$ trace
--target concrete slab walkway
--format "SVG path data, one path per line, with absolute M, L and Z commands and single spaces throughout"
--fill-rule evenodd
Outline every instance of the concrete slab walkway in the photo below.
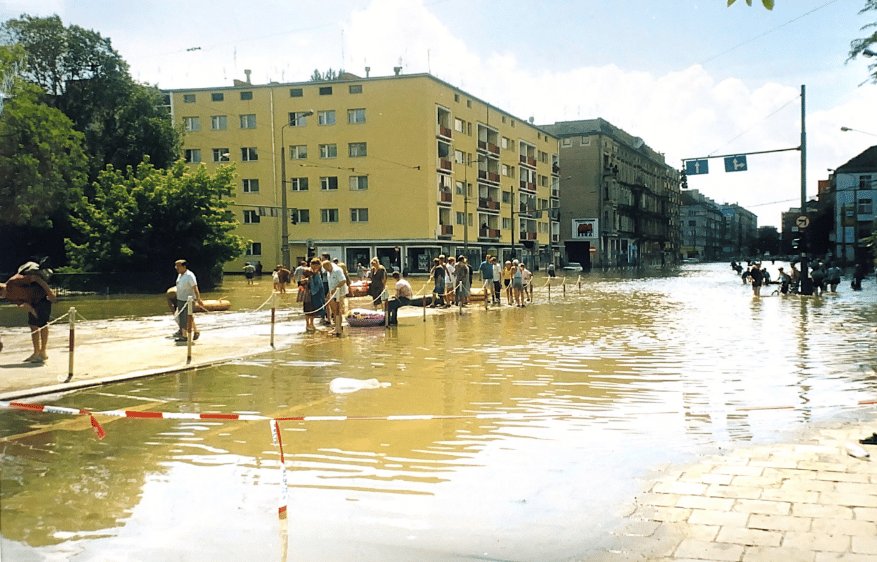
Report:
M 877 562 L 877 445 L 859 445 L 858 440 L 877 432 L 877 417 L 869 410 L 859 420 L 839 422 L 823 427 L 809 429 L 792 442 L 739 448 L 725 455 L 712 456 L 690 466 L 669 469 L 647 485 L 636 499 L 623 527 L 616 531 L 613 545 L 592 560 L 605 561 L 661 561 L 823 562 L 839 560 L 850 562 Z M 850 444 L 871 454 L 866 458 L 853 457 L 848 450 Z

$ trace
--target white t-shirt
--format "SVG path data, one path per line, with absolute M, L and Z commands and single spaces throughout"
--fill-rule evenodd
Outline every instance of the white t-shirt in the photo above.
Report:
M 338 291 L 337 298 L 340 299 L 348 295 L 348 289 L 346 281 L 346 277 L 342 269 L 337 264 L 332 264 L 332 271 L 328 274 L 329 293 L 329 297 L 334 298 L 336 288 Z
M 180 301 L 187 301 L 190 295 L 194 300 L 196 296 L 194 289 L 197 285 L 197 280 L 195 275 L 192 271 L 187 269 L 184 273 L 178 274 L 176 282 L 176 298 Z

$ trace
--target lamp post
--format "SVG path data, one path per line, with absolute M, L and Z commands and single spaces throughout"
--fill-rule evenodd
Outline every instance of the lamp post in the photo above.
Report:
M 290 269 L 290 257 L 288 225 L 290 220 L 287 202 L 286 153 L 286 148 L 284 135 L 286 127 L 293 126 L 298 126 L 298 119 L 313 115 L 313 111 L 295 112 L 295 124 L 290 119 L 281 128 L 281 147 L 280 152 L 281 172 L 281 260 L 285 268 Z
M 515 232 L 517 228 L 515 221 L 515 215 L 520 214 L 515 212 L 516 203 L 515 190 L 514 184 L 511 187 L 511 231 L 511 247 L 512 259 L 516 258 L 515 236 Z
M 841 126 L 840 129 L 843 132 L 856 132 L 871 136 L 873 136 L 877 137 L 877 134 L 852 128 L 845 126 Z

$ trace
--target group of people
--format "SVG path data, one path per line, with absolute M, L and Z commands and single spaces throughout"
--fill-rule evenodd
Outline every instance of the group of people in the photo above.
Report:
M 731 266 L 741 277 L 743 284 L 751 284 L 754 296 L 760 296 L 762 286 L 773 284 L 779 284 L 779 294 L 798 293 L 800 289 L 801 275 L 796 262 L 792 262 L 787 273 L 782 266 L 778 268 L 778 275 L 774 281 L 766 267 L 762 267 L 761 262 L 748 262 L 746 268 L 732 260 Z M 818 296 L 826 292 L 836 293 L 843 276 L 841 268 L 836 263 L 816 262 L 812 265 L 809 275 L 813 288 L 813 294 Z M 854 290 L 861 290 L 861 283 L 864 278 L 864 268 L 857 263 L 850 286 Z

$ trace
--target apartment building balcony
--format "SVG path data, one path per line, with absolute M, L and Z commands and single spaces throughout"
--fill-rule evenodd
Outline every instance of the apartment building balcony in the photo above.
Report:
M 519 158 L 519 162 L 533 168 L 537 167 L 536 166 L 536 159 L 525 155 L 520 155 Z
M 500 239 L 500 230 L 492 228 L 483 228 L 483 227 L 479 229 L 479 239 L 489 240 L 494 241 Z
M 449 190 L 440 190 L 439 195 L 439 202 L 443 204 L 451 204 L 453 200 L 453 193 Z
M 500 206 L 499 201 L 488 198 L 478 198 L 478 210 L 486 210 L 499 212 Z
M 437 127 L 437 134 L 442 137 L 449 139 L 453 138 L 452 137 L 452 129 L 448 127 L 439 124 Z
M 500 149 L 498 145 L 486 141 L 482 141 L 478 140 L 478 149 L 484 152 L 487 152 L 495 155 L 499 155 Z
M 448 172 L 452 171 L 452 160 L 445 158 L 439 158 L 439 164 L 438 169 L 442 171 L 448 171 Z
M 536 182 L 528 182 L 524 180 L 520 180 L 519 185 L 521 190 L 533 193 L 537 192 L 536 191 Z
M 523 241 L 533 241 L 537 239 L 537 233 L 535 232 L 520 232 L 520 240 Z
M 440 238 L 451 238 L 453 235 L 453 225 L 440 225 Z

